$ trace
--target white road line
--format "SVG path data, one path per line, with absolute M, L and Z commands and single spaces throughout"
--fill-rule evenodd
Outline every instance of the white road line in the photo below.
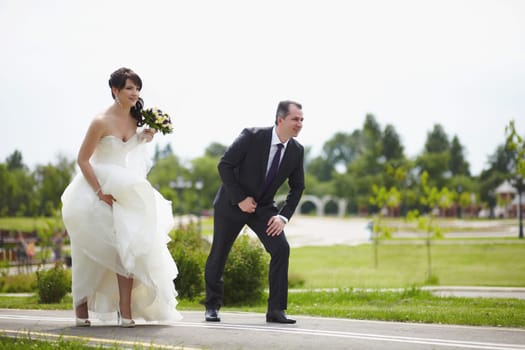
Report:
M 37 321 L 44 320 L 47 322 L 69 322 L 74 323 L 74 318 L 68 317 L 41 316 L 19 315 L 0 314 L 0 319 L 15 320 L 22 320 Z
M 276 325 L 268 326 L 256 326 L 241 324 L 215 324 L 199 322 L 177 322 L 173 323 L 174 327 L 202 328 L 260 332 L 273 333 L 279 333 L 295 335 L 302 335 L 358 339 L 391 342 L 418 344 L 463 348 L 493 350 L 525 350 L 525 345 L 521 344 L 515 344 L 469 341 L 455 340 L 402 336 L 384 335 L 380 334 L 325 330 L 301 328 L 281 327 Z M 18 320 L 22 321 L 63 322 L 69 322 L 73 324 L 75 318 L 67 317 L 58 317 L 40 316 L 20 315 L 0 314 L 0 319 Z
M 422 344 L 448 346 L 462 348 L 479 349 L 508 350 L 525 349 L 525 345 L 517 344 L 494 343 L 439 339 L 396 336 L 338 331 L 325 331 L 316 329 L 286 328 L 255 326 L 236 324 L 215 325 L 187 322 L 178 322 L 176 326 L 203 328 L 241 330 L 294 334 L 331 337 L 359 339 L 396 342 Z

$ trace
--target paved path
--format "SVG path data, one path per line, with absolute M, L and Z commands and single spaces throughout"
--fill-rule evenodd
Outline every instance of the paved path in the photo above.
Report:
M 312 246 L 324 246 L 340 244 L 345 245 L 356 245 L 370 242 L 370 232 L 366 229 L 370 220 L 364 218 L 344 219 L 329 217 L 314 217 L 297 215 L 286 225 L 285 230 L 286 235 L 291 247 Z M 246 228 L 249 233 L 255 237 L 255 234 Z
M 182 312 L 184 319 L 171 325 L 139 325 L 133 329 L 122 329 L 113 324 L 94 323 L 91 328 L 79 328 L 71 327 L 74 321 L 73 311 L 21 310 L 0 309 L 0 332 L 12 336 L 30 333 L 32 338 L 56 339 L 61 336 L 65 339 L 90 339 L 91 343 L 99 345 L 116 345 L 132 348 L 134 344 L 169 349 L 270 349 L 274 350 L 313 349 L 389 349 L 393 350 L 462 349 L 525 350 L 525 329 L 455 326 L 353 320 L 297 316 L 298 323 L 294 325 L 278 325 L 265 323 L 263 314 L 234 312 L 222 313 L 223 323 L 207 323 L 203 321 L 203 312 Z
M 286 225 L 285 232 L 291 247 L 311 246 L 346 245 L 357 245 L 371 242 L 371 235 L 368 225 L 371 220 L 367 218 L 352 218 L 316 217 L 300 215 L 294 215 L 290 223 Z M 466 222 L 459 220 L 454 223 L 450 229 L 452 231 L 444 233 L 446 238 L 465 238 L 467 243 L 477 243 L 481 242 L 477 240 L 467 240 L 470 238 L 488 238 L 492 240 L 518 236 L 518 226 L 502 226 L 496 221 Z M 425 233 L 407 232 L 402 231 L 393 233 L 395 238 L 416 238 L 425 239 Z M 467 225 L 474 228 L 473 230 L 456 232 L 453 229 L 454 226 L 459 227 Z M 417 240 L 409 241 L 391 241 L 385 240 L 382 244 L 403 243 L 421 243 Z M 519 242 L 510 240 L 506 240 L 510 244 Z M 479 231 L 475 230 L 475 226 L 479 227 Z M 438 239 L 435 244 L 441 243 Z
M 430 291 L 435 295 L 443 297 L 463 297 L 474 298 L 478 297 L 499 298 L 510 298 L 525 299 L 525 288 L 521 287 L 496 287 L 474 286 L 424 286 L 420 289 Z

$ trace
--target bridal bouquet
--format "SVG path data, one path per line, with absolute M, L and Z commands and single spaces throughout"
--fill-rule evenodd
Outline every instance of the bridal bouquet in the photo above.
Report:
M 159 108 L 153 107 L 155 108 L 150 108 L 142 110 L 142 114 L 145 124 L 151 128 L 161 132 L 164 135 L 173 131 L 173 126 L 170 118 L 168 114 L 163 112 Z

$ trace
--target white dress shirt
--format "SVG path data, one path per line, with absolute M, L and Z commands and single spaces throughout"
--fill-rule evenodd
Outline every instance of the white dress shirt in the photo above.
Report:
M 272 129 L 272 137 L 268 161 L 266 172 L 267 175 L 269 170 L 270 169 L 273 158 L 276 153 L 278 149 L 277 145 L 282 143 L 283 147 L 280 155 L 279 166 L 280 166 L 282 160 L 287 146 L 288 140 L 285 142 L 281 142 L 278 136 L 277 135 L 275 125 Z M 285 222 L 283 223 L 288 223 L 288 219 L 281 215 L 277 215 Z

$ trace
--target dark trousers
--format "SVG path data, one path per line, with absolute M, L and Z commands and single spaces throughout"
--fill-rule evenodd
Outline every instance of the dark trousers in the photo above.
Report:
M 245 224 L 255 232 L 267 251 L 271 257 L 269 269 L 269 288 L 268 309 L 272 310 L 276 309 L 281 310 L 287 309 L 288 284 L 288 272 L 290 248 L 283 231 L 279 236 L 270 237 L 266 233 L 267 221 L 260 218 L 255 215 L 249 215 L 236 219 L 216 213 L 214 219 L 214 233 L 212 246 L 205 267 L 206 297 L 206 307 L 219 309 L 223 303 L 224 285 L 222 277 L 228 255 L 235 240 Z

